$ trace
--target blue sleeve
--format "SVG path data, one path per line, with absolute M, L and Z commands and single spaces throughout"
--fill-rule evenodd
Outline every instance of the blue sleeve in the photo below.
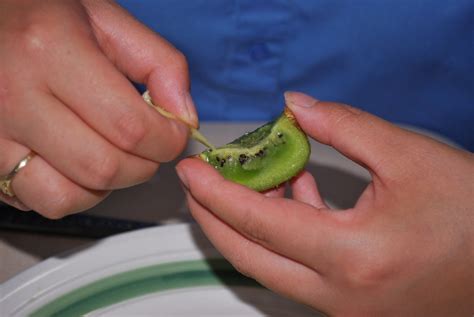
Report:
M 286 90 L 304 91 L 320 99 L 335 100 L 356 106 L 393 122 L 413 125 L 439 133 L 474 151 L 474 1 L 409 0 L 359 0 L 290 1 L 280 0 L 206 0 L 182 1 L 121 0 L 120 3 L 139 19 L 171 42 L 187 56 L 190 68 L 192 91 L 201 120 L 267 120 L 274 117 L 281 111 L 283 103 L 282 93 Z

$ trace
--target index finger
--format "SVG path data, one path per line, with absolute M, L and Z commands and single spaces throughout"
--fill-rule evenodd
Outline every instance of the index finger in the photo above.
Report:
M 209 165 L 195 158 L 182 160 L 177 167 L 178 174 L 194 199 L 205 208 L 213 212 L 215 216 L 222 220 L 244 236 L 268 249 L 323 272 L 339 257 L 340 248 L 344 242 L 340 224 L 331 215 L 327 210 L 315 208 L 303 203 L 283 198 L 268 197 L 238 184 L 226 180 Z
M 157 105 L 176 115 L 191 126 L 197 128 L 198 120 L 194 104 L 189 92 L 189 80 L 188 67 L 185 56 L 165 39 L 158 35 L 134 18 L 126 11 L 118 5 L 109 1 L 84 1 L 85 5 L 89 12 L 100 47 L 112 62 L 133 81 L 146 84 L 156 105 Z

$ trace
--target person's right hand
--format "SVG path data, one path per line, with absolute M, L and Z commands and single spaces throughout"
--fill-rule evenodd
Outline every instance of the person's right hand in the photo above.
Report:
M 160 163 L 171 160 L 183 150 L 189 133 L 186 125 L 163 117 L 145 103 L 128 79 L 146 84 L 155 102 L 193 126 L 197 126 L 197 116 L 189 91 L 188 71 L 185 59 L 177 49 L 141 24 L 113 2 L 62 0 L 43 1 L 29 0 L 5 0 L 0 3 L 0 176 L 7 175 L 17 163 L 31 151 L 38 154 L 13 178 L 12 187 L 16 195 L 14 199 L 0 193 L 0 199 L 20 209 L 33 209 L 50 218 L 57 218 L 89 208 L 103 199 L 109 191 L 143 182 L 154 174 Z

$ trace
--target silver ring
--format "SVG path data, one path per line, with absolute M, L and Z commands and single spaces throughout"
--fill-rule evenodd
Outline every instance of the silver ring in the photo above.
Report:
M 0 189 L 2 193 L 10 197 L 15 197 L 15 194 L 11 186 L 14 176 L 30 162 L 32 158 L 36 155 L 35 153 L 31 151 L 31 152 L 18 163 L 8 175 L 1 177 L 0 178 Z

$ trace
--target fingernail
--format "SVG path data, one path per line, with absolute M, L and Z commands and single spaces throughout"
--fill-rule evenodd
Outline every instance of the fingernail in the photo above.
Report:
M 183 101 L 184 105 L 184 118 L 182 118 L 186 123 L 195 128 L 198 128 L 198 120 L 196 111 L 194 103 L 192 98 L 189 92 L 185 92 L 184 95 Z
M 189 184 L 188 181 L 187 176 L 183 170 L 179 166 L 175 168 L 178 176 L 182 183 L 185 188 L 187 189 L 189 188 Z
M 316 104 L 320 101 L 307 95 L 299 92 L 293 92 L 289 91 L 284 93 L 286 104 L 290 109 L 294 109 L 299 107 L 302 108 L 310 108 L 316 105 Z

